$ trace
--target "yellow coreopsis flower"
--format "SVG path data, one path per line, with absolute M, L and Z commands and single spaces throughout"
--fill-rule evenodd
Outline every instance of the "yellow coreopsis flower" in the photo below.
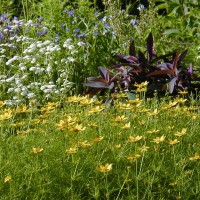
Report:
M 77 148 L 68 148 L 70 149 L 66 149 L 65 152 L 65 153 L 70 154 L 78 153 L 77 152 Z
M 121 115 L 123 116 L 118 116 L 112 121 L 118 122 L 123 121 L 127 119 L 128 118 L 124 116 L 126 115 Z
M 97 168 L 98 171 L 102 173 L 106 173 L 110 171 L 111 169 L 112 171 L 112 164 L 108 164 L 108 163 L 104 165 L 99 165 Z
M 138 149 L 140 150 L 138 151 L 143 152 L 147 152 L 148 151 L 150 147 L 144 145 Z
M 0 122 L 2 120 L 6 120 L 12 118 L 12 110 L 10 109 L 6 109 L 5 111 L 4 109 L 4 114 L 1 114 L 0 117 Z
M 4 107 L 2 106 L 6 105 L 6 102 L 2 101 L 0 101 L 0 107 Z
M 102 136 L 97 136 L 94 138 L 94 142 L 97 143 L 103 140 L 104 137 Z
M 115 147 L 117 149 L 119 149 L 123 146 L 120 144 L 116 144 Z
M 43 152 L 45 150 L 42 148 L 37 147 L 35 148 L 36 147 L 32 148 L 32 152 L 36 154 Z
M 87 127 L 83 127 L 82 124 L 77 124 L 72 128 L 71 127 L 70 132 L 80 132 L 85 130 L 86 128 Z
M 127 103 L 129 104 L 122 103 L 118 103 L 117 107 L 118 105 L 118 109 L 119 108 L 123 110 L 130 110 L 134 108 L 131 104 Z
M 103 106 L 97 106 L 90 108 L 90 111 L 89 109 L 88 114 L 92 114 L 97 113 L 105 109 L 105 106 L 101 105 Z
M 79 142 L 77 143 L 78 147 L 87 148 L 91 146 L 90 142 L 89 144 L 87 140 L 86 140 L 82 142 Z
M 84 96 L 80 97 L 82 96 L 70 96 L 72 97 L 68 97 L 68 101 L 69 103 L 73 103 L 80 102 L 80 101 L 85 99 L 88 97 Z
M 134 161 L 138 158 L 142 157 L 141 156 L 140 154 L 134 154 L 136 155 L 132 155 L 126 156 L 127 160 Z
M 126 100 L 128 104 L 129 103 L 134 104 L 139 104 L 140 105 L 142 101 L 142 99 L 141 101 L 138 97 L 137 99 Z
M 122 127 L 120 128 L 125 129 L 130 129 L 131 125 L 129 121 L 128 123 L 127 123 Z
M 25 113 L 30 112 L 30 108 L 29 110 L 26 105 L 22 105 L 22 106 L 17 108 L 16 113 Z
M 180 141 L 176 139 L 172 140 L 171 139 L 167 142 L 171 145 L 174 145 L 179 143 Z
M 155 134 L 161 131 L 159 130 L 154 129 L 146 132 L 150 134 Z
M 178 94 L 185 95 L 189 93 L 186 91 L 179 91 Z
M 12 180 L 12 177 L 9 175 L 4 178 L 4 183 L 9 182 Z
M 185 134 L 186 136 L 187 129 L 185 128 L 183 128 L 181 132 L 177 132 L 173 135 L 180 137 L 184 136 Z
M 72 125 L 76 122 L 77 119 L 75 118 L 70 117 L 72 116 L 68 116 L 67 119 L 63 120 L 59 120 L 61 121 L 55 125 L 58 126 L 58 129 L 63 130 L 67 127 L 71 126 Z
M 81 106 L 86 106 L 90 105 L 95 102 L 95 100 L 91 98 L 87 98 L 80 101 L 80 103 Z
M 158 137 L 152 140 L 154 141 L 151 141 L 157 144 L 162 143 L 160 142 L 164 142 L 165 138 L 165 136 L 163 135 L 160 137 Z
M 134 143 L 135 143 L 142 139 L 142 136 L 139 136 L 139 135 L 135 137 L 130 135 L 128 138 L 128 141 Z
M 189 157 L 189 160 L 200 160 L 200 154 L 196 152 L 194 156 L 193 157 Z
M 155 108 L 153 112 L 148 112 L 149 117 L 150 116 L 154 116 L 158 114 L 158 109 L 156 107 L 156 110 Z

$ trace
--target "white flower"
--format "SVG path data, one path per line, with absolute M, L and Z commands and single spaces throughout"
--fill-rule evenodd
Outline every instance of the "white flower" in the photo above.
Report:
M 35 97 L 35 94 L 33 93 L 28 93 L 27 97 L 30 99 Z
M 85 46 L 85 42 L 81 41 L 76 44 L 79 46 Z

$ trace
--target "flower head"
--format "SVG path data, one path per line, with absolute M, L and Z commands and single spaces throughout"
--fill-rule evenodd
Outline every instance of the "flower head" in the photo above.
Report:
M 37 147 L 35 148 L 36 147 L 32 148 L 32 152 L 36 154 L 43 152 L 45 150 L 42 148 Z
M 83 127 L 82 124 L 77 124 L 72 128 L 71 127 L 70 132 L 78 132 L 83 131 L 87 128 L 85 127 Z
M 162 143 L 160 142 L 164 142 L 165 138 L 165 136 L 163 135 L 160 137 L 155 137 L 157 138 L 153 139 L 152 143 L 153 142 L 157 144 Z
M 180 137 L 185 136 L 183 135 L 187 135 L 186 134 L 187 129 L 185 128 L 183 128 L 181 132 L 177 132 L 173 135 Z
M 65 153 L 70 154 L 78 153 L 77 152 L 77 148 L 68 148 L 70 149 L 66 149 Z
M 180 141 L 176 139 L 172 140 L 171 139 L 167 142 L 171 145 L 174 145 L 179 143 Z
M 97 168 L 97 172 L 98 171 L 102 173 L 106 173 L 110 171 L 111 169 L 112 171 L 112 164 L 105 163 L 107 164 L 103 165 L 99 165 Z
M 9 175 L 4 178 L 4 183 L 9 182 L 12 180 L 12 177 Z
M 135 137 L 134 137 L 130 135 L 128 138 L 128 141 L 134 143 L 135 143 L 142 139 L 142 136 L 139 136 L 139 135 Z
M 200 154 L 196 152 L 194 156 L 190 157 L 189 156 L 189 160 L 200 160 Z

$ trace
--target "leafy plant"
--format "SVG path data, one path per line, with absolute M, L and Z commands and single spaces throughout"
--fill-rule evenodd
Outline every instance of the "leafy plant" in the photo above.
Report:
M 100 91 L 110 89 L 110 93 L 122 91 L 127 91 L 132 92 L 138 88 L 134 85 L 147 81 L 148 82 L 147 93 L 152 94 L 156 90 L 160 92 L 166 91 L 167 87 L 170 94 L 176 94 L 180 91 L 186 90 L 189 92 L 193 90 L 192 82 L 193 74 L 193 67 L 191 63 L 188 68 L 184 66 L 183 60 L 187 54 L 188 49 L 181 53 L 180 51 L 171 53 L 165 55 L 157 56 L 154 45 L 153 36 L 151 32 L 147 38 L 146 45 L 146 50 L 147 58 L 144 53 L 139 50 L 136 56 L 135 42 L 132 38 L 129 50 L 129 55 L 118 54 L 114 56 L 118 59 L 118 62 L 113 64 L 107 69 L 100 67 L 99 68 L 102 78 L 89 77 L 84 85 L 91 87 L 95 89 L 88 92 L 94 94 Z

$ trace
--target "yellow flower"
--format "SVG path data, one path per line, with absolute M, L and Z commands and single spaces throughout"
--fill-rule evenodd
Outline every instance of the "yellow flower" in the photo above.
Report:
M 118 107 L 121 109 L 125 110 L 129 110 L 133 109 L 133 106 L 131 104 L 119 103 L 118 102 Z
M 102 173 L 106 173 L 110 171 L 111 169 L 112 171 L 112 164 L 108 164 L 108 163 L 104 165 L 99 165 L 97 168 L 98 171 Z
M 36 154 L 39 153 L 43 152 L 45 150 L 42 148 L 36 147 L 38 148 L 32 148 L 32 152 Z
M 168 102 L 170 103 L 164 106 L 163 105 L 163 109 L 168 109 L 173 107 L 177 105 L 179 103 L 177 102 Z
M 6 102 L 2 101 L 0 101 L 0 107 L 4 107 L 2 106 L 6 105 Z
M 146 132 L 150 134 L 155 134 L 159 132 L 161 130 L 152 129 L 154 130 L 148 131 Z
M 122 127 L 120 128 L 125 129 L 130 129 L 131 124 L 129 123 L 131 122 L 127 123 Z
M 91 98 L 87 98 L 80 101 L 80 103 L 81 106 L 86 106 L 90 105 L 95 102 L 95 100 Z
M 139 88 L 143 88 L 148 86 L 148 82 L 146 81 L 144 82 L 143 82 L 140 84 L 134 84 L 135 87 Z
M 77 152 L 77 148 L 70 148 L 66 150 L 65 153 L 70 154 L 78 153 Z
M 194 156 L 193 157 L 189 157 L 189 160 L 200 160 L 200 154 L 196 152 Z
M 170 130 L 174 129 L 174 126 L 167 126 L 167 129 Z
M 120 144 L 116 144 L 115 147 L 117 149 L 119 149 L 123 146 Z
M 82 142 L 78 142 L 78 144 L 77 144 L 79 147 L 86 148 L 91 146 L 90 142 L 89 144 L 87 140 L 86 140 Z
M 29 110 L 26 105 L 22 105 L 22 106 L 17 108 L 16 113 L 25 113 L 30 112 L 30 108 Z
M 139 104 L 140 105 L 142 101 L 142 99 L 141 101 L 138 97 L 137 99 L 130 100 L 126 100 L 128 104 L 129 103 L 134 104 Z
M 76 124 L 75 127 L 70 129 L 70 132 L 78 132 L 83 131 L 87 128 L 85 127 L 83 127 L 82 124 Z
M 97 136 L 94 138 L 94 142 L 97 143 L 103 140 L 104 137 L 102 136 Z
M 153 112 L 148 112 L 149 117 L 150 116 L 154 116 L 158 114 L 158 109 L 156 107 L 156 110 L 155 108 Z
M 143 145 L 143 146 L 139 148 L 140 153 L 141 152 L 145 152 L 148 151 L 148 150 L 150 147 Z
M 1 114 L 0 117 L 0 122 L 2 120 L 6 120 L 12 118 L 12 110 L 10 109 L 6 109 L 5 111 L 4 109 L 4 114 Z
M 165 136 L 163 135 L 160 137 L 158 137 L 152 140 L 154 141 L 151 141 L 157 144 L 162 143 L 160 142 L 164 142 L 165 138 Z
M 105 109 L 105 106 L 101 105 L 103 106 L 96 106 L 91 108 L 88 112 L 88 114 L 92 114 L 97 113 Z
M 118 122 L 123 121 L 127 119 L 128 118 L 124 116 L 126 115 L 121 115 L 123 116 L 118 116 L 112 121 Z
M 91 127 L 97 127 L 98 126 L 96 122 L 89 122 L 88 126 Z
M 79 96 L 71 96 L 73 97 L 68 97 L 68 102 L 70 103 L 74 102 L 72 103 L 80 102 L 80 101 L 85 99 L 88 97 L 84 96 L 86 97 L 82 96 L 83 97 Z
M 177 182 L 172 182 L 168 184 L 171 186 L 176 186 L 177 184 Z
M 177 97 L 177 98 L 174 99 L 175 102 L 181 103 L 181 104 L 186 102 L 188 100 L 186 99 L 185 99 Z
M 171 139 L 167 142 L 171 145 L 174 145 L 180 142 L 180 141 L 176 139 L 172 140 Z
M 111 95 L 112 97 L 117 99 L 126 97 L 128 96 L 124 93 L 112 93 Z
M 186 135 L 186 133 L 187 129 L 185 128 L 183 128 L 181 132 L 177 132 L 173 135 L 180 137 Z
M 24 125 L 26 123 L 24 121 L 21 121 L 11 124 L 12 127 L 18 127 L 19 125 L 19 127 Z
M 178 93 L 182 95 L 185 95 L 189 93 L 186 91 L 179 91 Z
M 138 158 L 142 157 L 141 156 L 140 154 L 134 154 L 136 155 L 132 155 L 126 156 L 127 160 L 134 161 Z
M 63 130 L 67 127 L 72 125 L 76 122 L 76 118 L 72 118 L 71 116 L 67 116 L 69 117 L 65 120 L 60 120 L 60 122 L 55 125 L 58 126 L 58 129 Z
M 138 120 L 139 125 L 144 125 L 145 123 L 145 121 L 143 120 L 139 121 Z
M 4 178 L 4 183 L 9 182 L 12 180 L 12 177 L 9 175 Z
M 142 136 L 139 136 L 139 135 L 135 137 L 134 137 L 130 135 L 128 139 L 129 142 L 135 143 L 142 139 Z

